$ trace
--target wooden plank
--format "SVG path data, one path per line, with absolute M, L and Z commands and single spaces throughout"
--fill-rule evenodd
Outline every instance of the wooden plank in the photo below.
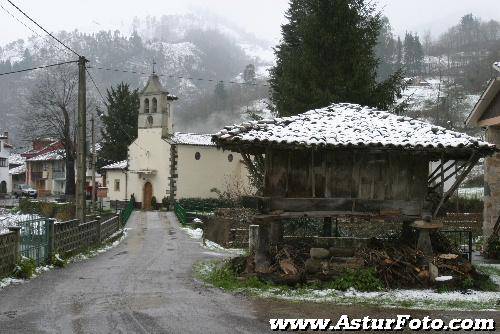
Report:
M 341 198 L 270 198 L 270 211 L 302 212 L 311 211 L 346 211 L 369 212 L 378 214 L 382 211 L 400 210 L 403 215 L 417 216 L 421 214 L 425 203 L 423 200 L 406 201 L 402 200 L 379 200 L 363 199 Z

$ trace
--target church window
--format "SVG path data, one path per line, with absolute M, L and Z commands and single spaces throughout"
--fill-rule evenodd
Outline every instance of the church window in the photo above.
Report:
M 149 113 L 149 99 L 146 98 L 144 101 L 144 111 L 145 113 Z
M 200 152 L 196 152 L 195 154 L 195 158 L 196 160 L 200 160 L 201 156 Z
M 0 158 L 0 167 L 7 167 L 7 159 L 5 158 Z
M 157 100 L 158 99 L 154 98 L 152 100 L 152 113 L 156 113 L 157 111 Z
M 228 156 L 228 161 L 231 162 L 232 162 L 234 157 L 232 156 L 234 155 L 230 154 Z
M 114 190 L 116 191 L 120 191 L 120 181 L 119 179 L 115 179 L 114 182 Z

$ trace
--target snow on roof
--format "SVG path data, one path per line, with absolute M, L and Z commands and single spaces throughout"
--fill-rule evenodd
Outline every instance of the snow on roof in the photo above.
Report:
M 65 158 L 65 154 L 64 150 L 55 150 L 49 152 L 38 155 L 26 160 L 27 161 L 31 162 L 36 161 L 49 161 L 62 160 Z
M 24 164 L 21 165 L 16 167 L 9 170 L 9 174 L 13 175 L 17 175 L 24 174 L 26 171 L 26 165 Z
M 9 165 L 21 165 L 25 163 L 26 160 L 27 159 L 19 154 L 11 154 L 8 161 L 9 163 Z
M 212 134 L 202 134 L 188 133 L 184 133 L 176 132 L 170 140 L 172 144 L 185 145 L 208 146 L 216 146 L 212 141 Z
M 102 169 L 109 170 L 123 170 L 127 168 L 128 166 L 128 162 L 127 160 L 123 160 L 123 161 L 116 162 L 102 167 Z
M 493 68 L 499 72 L 500 72 L 500 62 L 496 62 L 493 64 Z
M 281 144 L 299 146 L 317 146 L 356 147 L 374 146 L 410 149 L 415 148 L 441 149 L 446 148 L 483 148 L 489 151 L 493 150 L 495 146 L 465 134 L 453 131 L 421 121 L 358 105 L 342 103 L 344 104 L 333 104 L 328 107 L 311 111 L 295 116 L 247 122 L 240 125 L 227 126 L 212 137 L 221 146 L 242 143 L 262 145 L 273 144 Z

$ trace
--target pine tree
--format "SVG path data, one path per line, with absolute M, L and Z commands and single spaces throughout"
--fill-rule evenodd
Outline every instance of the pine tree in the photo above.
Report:
M 102 131 L 102 147 L 99 153 L 98 162 L 98 168 L 113 162 L 121 161 L 127 159 L 128 147 L 137 136 L 137 125 L 139 106 L 140 106 L 138 89 L 132 91 L 127 83 L 122 83 L 107 91 L 107 112 L 102 117 L 103 128 Z
M 246 84 L 247 83 L 255 83 L 255 66 L 252 64 L 250 64 L 246 66 L 243 74 L 243 78 Z
M 367 0 L 291 0 L 286 16 L 289 22 L 282 26 L 282 42 L 275 48 L 276 64 L 272 69 L 270 81 L 272 92 L 271 98 L 280 115 L 294 115 L 315 108 L 323 107 L 335 102 L 348 102 L 388 109 L 392 107 L 401 91 L 403 84 L 401 72 L 397 72 L 379 84 L 376 79 L 379 62 L 376 56 L 375 49 L 382 24 L 381 16 Z

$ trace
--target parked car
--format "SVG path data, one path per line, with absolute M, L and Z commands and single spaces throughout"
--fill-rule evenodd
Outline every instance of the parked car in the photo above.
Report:
M 14 190 L 13 188 L 13 193 L 16 198 L 23 197 L 29 197 L 36 198 L 37 196 L 37 190 L 33 188 L 26 184 L 21 184 L 19 185 L 15 185 Z

